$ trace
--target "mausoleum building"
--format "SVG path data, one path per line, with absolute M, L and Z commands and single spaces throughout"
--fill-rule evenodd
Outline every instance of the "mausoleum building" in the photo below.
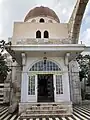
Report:
M 65 115 L 71 115 L 72 111 L 72 104 L 75 103 L 80 103 L 81 101 L 81 94 L 80 87 L 79 74 L 78 65 L 75 59 L 77 55 L 83 51 L 85 46 L 82 44 L 78 44 L 77 39 L 75 42 L 71 34 L 72 28 L 72 24 L 70 23 L 62 23 L 54 11 L 48 7 L 40 6 L 41 7 L 36 7 L 30 10 L 28 14 L 25 17 L 24 22 L 15 22 L 14 25 L 13 34 L 11 42 L 12 43 L 11 48 L 11 49 L 7 47 L 7 51 L 11 54 L 13 58 L 15 58 L 16 62 L 12 63 L 17 67 L 13 67 L 12 74 L 12 84 L 13 88 L 11 98 L 12 96 L 11 104 L 15 103 L 15 102 L 19 104 L 19 113 L 32 110 L 31 109 L 31 105 L 35 107 L 37 105 L 41 106 L 50 105 L 57 106 L 58 112 L 54 112 L 51 114 L 56 114 L 62 110 L 61 113 Z M 62 108 L 64 109 L 59 109 Z

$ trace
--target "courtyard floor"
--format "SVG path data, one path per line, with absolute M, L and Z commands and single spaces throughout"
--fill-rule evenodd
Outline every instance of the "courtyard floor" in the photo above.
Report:
M 63 117 L 57 116 L 59 117 L 53 117 L 55 116 L 50 117 L 42 118 L 44 117 L 40 118 L 36 118 L 24 119 L 22 120 L 90 120 L 90 106 L 86 105 L 88 106 L 83 105 L 85 106 L 80 107 L 82 106 L 75 106 L 73 109 L 73 116 L 71 117 Z M 0 120 L 19 120 L 19 115 L 18 117 L 17 112 L 12 114 L 9 114 L 8 111 L 8 106 L 4 106 L 0 105 Z

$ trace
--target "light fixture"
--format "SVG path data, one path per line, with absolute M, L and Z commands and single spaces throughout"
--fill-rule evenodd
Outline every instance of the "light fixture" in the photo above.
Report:
M 43 57 L 44 61 L 44 64 L 46 64 L 47 57 Z

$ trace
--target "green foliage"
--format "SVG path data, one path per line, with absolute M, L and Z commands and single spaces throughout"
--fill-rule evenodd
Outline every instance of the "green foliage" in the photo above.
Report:
M 79 64 L 80 69 L 79 73 L 80 79 L 81 82 L 83 78 L 88 78 L 88 83 L 89 85 L 90 83 L 90 81 L 88 77 L 89 77 L 90 72 L 89 74 L 90 64 L 90 55 L 82 55 L 80 54 L 76 59 Z
M 7 62 L 6 62 L 4 57 L 1 53 L 0 56 L 0 83 L 3 83 L 5 80 L 7 76 L 9 71 L 10 71 L 9 67 L 7 66 Z

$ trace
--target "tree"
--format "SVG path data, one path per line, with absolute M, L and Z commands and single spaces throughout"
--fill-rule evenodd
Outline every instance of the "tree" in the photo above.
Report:
M 8 66 L 7 65 L 6 58 L 5 58 L 3 54 L 2 56 L 2 53 L 5 49 L 5 44 L 6 44 L 4 40 L 1 40 L 0 43 L 0 51 L 1 49 L 0 58 L 0 83 L 3 83 L 7 77 L 8 73 L 10 70 Z M 11 45 L 10 43 L 9 45 Z
M 10 71 L 9 66 L 8 68 L 7 63 L 5 59 L 6 59 L 0 52 L 0 83 L 3 83 L 5 80 L 7 76 L 9 71 Z
M 76 59 L 79 64 L 80 69 L 79 74 L 80 80 L 81 82 L 83 78 L 87 78 L 87 82 L 89 86 L 90 84 L 90 55 L 82 55 L 80 54 Z

